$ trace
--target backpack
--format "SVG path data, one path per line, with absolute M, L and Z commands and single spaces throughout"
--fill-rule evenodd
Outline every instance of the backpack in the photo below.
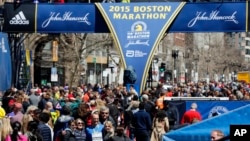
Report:
M 57 120 L 60 115 L 60 111 L 58 110 L 54 110 L 56 111 L 52 111 L 50 112 L 53 124 L 55 124 Z
M 56 123 L 54 127 L 54 135 L 55 141 L 61 141 L 62 135 L 62 131 L 68 128 L 68 122 L 56 122 Z

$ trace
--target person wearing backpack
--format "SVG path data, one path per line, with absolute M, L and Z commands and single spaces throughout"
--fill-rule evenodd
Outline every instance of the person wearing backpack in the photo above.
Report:
M 62 107 L 61 115 L 59 117 L 56 122 L 54 126 L 54 140 L 57 141 L 61 141 L 62 135 L 62 131 L 66 129 L 67 127 L 68 129 L 68 122 L 74 119 L 71 115 L 71 112 L 69 107 L 65 105 L 65 106 Z

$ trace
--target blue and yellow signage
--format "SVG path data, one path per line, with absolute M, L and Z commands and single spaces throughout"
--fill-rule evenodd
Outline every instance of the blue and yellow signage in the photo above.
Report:
M 67 4 L 21 4 L 17 7 L 12 3 L 5 3 L 4 8 L 4 21 L 3 32 L 20 32 L 59 33 L 106 33 L 111 32 L 114 38 L 116 44 L 119 49 L 125 67 L 131 66 L 135 69 L 137 76 L 136 86 L 139 90 L 141 92 L 146 82 L 147 75 L 154 52 L 165 32 L 247 32 L 249 28 L 249 14 L 248 1 L 244 2 L 238 2 L 228 3 L 224 2 L 216 3 L 196 3 L 174 2 L 152 2 L 146 3 L 142 2 L 138 3 L 101 3 L 81 4 L 77 3 Z
M 114 37 L 116 44 L 120 50 L 122 58 L 125 68 L 129 66 L 133 67 L 137 75 L 137 80 L 134 85 L 140 88 L 139 91 L 141 92 L 145 85 L 148 72 L 153 55 L 155 49 L 159 43 L 163 35 L 182 8 L 186 4 L 183 2 L 178 2 L 174 3 L 141 3 L 117 4 L 97 3 L 96 5 L 100 11 L 104 18 L 111 32 Z

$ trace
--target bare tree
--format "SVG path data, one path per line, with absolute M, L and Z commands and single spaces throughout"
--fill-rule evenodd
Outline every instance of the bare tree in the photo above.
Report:
M 60 42 L 63 46 L 64 54 L 63 58 L 67 65 L 65 68 L 68 73 L 69 76 L 66 76 L 66 82 L 68 82 L 70 87 L 77 84 L 79 81 L 81 73 L 85 71 L 88 68 L 82 64 L 87 57 L 89 55 L 94 51 L 99 49 L 104 46 L 104 44 L 110 40 L 112 39 L 110 37 L 103 34 L 99 34 L 99 36 L 95 34 L 89 34 L 85 33 L 83 34 L 61 34 L 60 38 Z
M 230 73 L 232 70 L 232 65 L 236 62 L 243 62 L 243 57 L 241 54 L 241 50 L 238 48 L 229 44 L 227 38 L 228 38 L 226 34 L 208 33 L 206 34 L 207 38 L 204 38 L 204 46 L 202 47 L 195 46 L 194 54 L 198 55 L 199 61 L 198 60 L 199 73 L 202 77 L 203 76 L 210 74 L 220 74 Z

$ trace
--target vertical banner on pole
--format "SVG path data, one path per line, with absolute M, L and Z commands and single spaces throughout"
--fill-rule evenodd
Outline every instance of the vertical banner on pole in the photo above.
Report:
M 145 86 L 149 68 L 152 60 L 154 51 L 162 38 L 164 34 L 177 15 L 185 4 L 185 2 L 180 2 L 170 3 L 166 2 L 162 3 L 160 2 L 158 3 L 135 3 L 123 4 L 115 3 L 111 5 L 107 3 L 96 3 L 96 5 L 100 11 L 104 18 L 114 38 L 115 42 L 118 47 L 120 51 L 125 68 L 132 66 L 136 73 L 137 79 L 134 85 L 139 88 L 139 92 L 141 92 Z
M 30 50 L 26 50 L 26 60 L 27 66 L 30 66 L 30 62 L 31 58 L 30 54 Z
M 52 44 L 52 60 L 53 62 L 57 62 L 58 60 L 58 41 L 53 41 Z
M 11 58 L 9 46 L 7 34 L 5 33 L 0 33 L 0 72 L 1 76 L 0 83 L 0 91 L 4 91 L 10 88 L 11 86 L 12 75 Z

